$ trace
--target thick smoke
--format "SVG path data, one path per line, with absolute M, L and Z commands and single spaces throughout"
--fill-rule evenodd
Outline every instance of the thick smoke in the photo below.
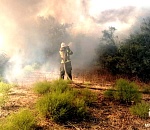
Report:
M 115 21 L 119 21 L 123 23 L 129 23 L 129 22 L 131 18 L 131 16 L 134 16 L 136 9 L 137 8 L 133 7 L 129 6 L 131 7 L 124 7 L 118 10 L 119 9 L 112 9 L 103 11 L 100 13 L 98 22 L 101 23 L 105 23 Z
M 68 45 L 71 41 L 72 43 L 70 46 L 74 53 L 72 57 L 73 65 L 74 68 L 83 67 L 92 61 L 95 54 L 95 49 L 99 41 L 98 39 L 101 35 L 101 31 L 108 28 L 110 26 L 115 26 L 121 33 L 130 29 L 130 28 L 141 14 L 143 15 L 138 8 L 132 6 L 128 7 L 113 8 L 101 11 L 95 15 L 90 13 L 91 7 L 91 0 L 40 0 L 1 0 L 0 3 L 0 48 L 6 52 L 10 58 L 10 62 L 14 65 L 12 66 L 8 74 L 8 68 L 5 74 L 8 76 L 12 75 L 13 77 L 22 75 L 22 68 L 26 65 L 31 64 L 36 62 L 44 66 L 43 68 L 48 71 L 55 70 L 59 73 L 59 59 L 58 50 L 61 42 L 66 42 Z

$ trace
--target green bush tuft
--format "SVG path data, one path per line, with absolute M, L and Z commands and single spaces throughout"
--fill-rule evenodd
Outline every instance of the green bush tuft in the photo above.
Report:
M 0 93 L 8 93 L 10 89 L 12 86 L 9 84 L 2 82 L 0 82 Z
M 79 121 L 80 121 L 87 117 L 88 111 L 87 111 L 88 106 L 92 105 L 97 99 L 97 95 L 91 91 L 86 89 L 80 90 L 74 89 L 70 87 L 69 88 L 70 81 L 62 80 L 56 80 L 52 82 L 51 83 L 50 88 L 48 93 L 44 93 L 42 97 L 38 100 L 36 104 L 36 108 L 42 116 L 49 118 L 57 122 L 66 122 L 70 120 Z
M 55 92 L 60 91 L 58 92 L 62 93 L 66 91 L 71 89 L 72 88 L 68 87 L 68 84 L 71 83 L 67 80 L 58 79 L 60 80 L 55 80 L 52 82 L 51 91 L 57 91 Z
M 3 106 L 8 99 L 8 94 L 12 86 L 9 84 L 2 82 L 0 82 L 0 106 Z
M 79 119 L 81 119 L 85 117 L 86 117 L 88 112 L 87 111 L 87 107 L 85 102 L 84 99 L 78 98 L 77 97 L 74 101 L 75 109 L 74 111 L 75 115 L 73 116 L 75 116 Z
M 0 123 L 0 129 L 3 130 L 34 130 L 36 126 L 36 122 L 34 117 L 30 111 L 26 109 L 23 109 L 18 112 L 9 116 L 4 120 Z
M 132 102 L 136 103 L 141 101 L 141 94 L 138 90 L 138 86 L 135 83 L 127 81 L 128 80 L 122 79 L 118 79 L 116 82 L 115 88 L 113 89 L 106 90 L 104 93 L 104 97 L 112 100 L 113 99 L 114 99 L 122 103 L 124 103 L 131 104 Z
M 38 93 L 39 94 L 43 94 L 47 93 L 51 91 L 56 91 L 57 92 L 58 91 L 62 93 L 63 92 L 69 89 L 72 89 L 68 87 L 68 85 L 69 81 L 63 80 L 59 79 L 61 80 L 54 80 L 53 82 L 49 82 L 45 81 L 35 83 L 33 87 L 34 92 Z
M 117 91 L 114 93 L 114 97 L 117 101 L 118 100 L 123 103 L 129 103 L 133 102 L 137 103 L 137 102 L 141 101 L 141 94 L 138 90 L 138 87 L 135 83 L 131 82 L 131 83 L 128 81 L 124 79 L 119 79 L 118 81 L 117 79 L 116 85 L 116 87 L 115 85 Z
M 140 118 L 144 118 L 144 119 L 148 118 L 149 114 L 148 113 L 150 108 L 150 104 L 149 104 L 145 102 L 141 102 L 143 103 L 139 103 L 135 105 L 130 108 L 130 112 L 135 115 L 139 116 Z
M 69 90 L 62 93 L 61 94 L 58 90 L 57 92 L 54 91 L 45 95 L 37 102 L 36 107 L 37 109 L 40 113 L 41 114 L 46 117 L 51 118 L 55 121 L 64 122 L 69 120 L 73 120 L 73 118 L 80 118 L 84 116 L 86 112 L 86 108 L 85 104 L 78 101 L 78 103 L 75 97 L 76 97 L 72 91 Z
M 46 81 L 41 81 L 43 82 L 38 82 L 34 84 L 33 88 L 34 92 L 38 93 L 39 94 L 44 94 L 50 91 L 51 83 Z

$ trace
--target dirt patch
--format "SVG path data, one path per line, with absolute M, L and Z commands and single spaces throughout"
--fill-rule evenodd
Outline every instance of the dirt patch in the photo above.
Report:
M 21 108 L 31 108 L 35 102 L 37 98 L 37 95 L 33 93 L 32 89 L 30 88 L 32 87 L 26 87 L 20 86 L 18 87 L 13 87 L 10 91 L 8 95 L 9 96 L 8 100 L 5 104 L 5 105 L 1 107 L 0 112 L 0 118 L 2 118 L 8 116 L 8 115 L 17 111 Z

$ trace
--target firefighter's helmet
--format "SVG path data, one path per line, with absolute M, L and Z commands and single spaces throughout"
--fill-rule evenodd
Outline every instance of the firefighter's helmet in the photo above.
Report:
M 66 45 L 63 41 L 61 44 L 61 47 L 66 47 Z

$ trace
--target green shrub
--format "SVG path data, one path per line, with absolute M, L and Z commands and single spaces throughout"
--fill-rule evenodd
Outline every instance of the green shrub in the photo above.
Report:
M 55 80 L 52 82 L 51 91 L 60 91 L 58 92 L 62 93 L 67 90 L 70 89 L 72 89 L 67 85 L 71 82 L 69 80 L 65 80 L 59 79 L 60 80 Z
M 88 89 L 83 89 L 82 91 L 81 89 L 81 94 L 83 99 L 87 105 L 88 106 L 94 105 L 92 104 L 97 101 L 98 95 L 90 90 Z
M 74 98 L 74 97 L 70 91 L 65 91 L 67 92 L 61 93 L 58 92 L 52 93 L 51 98 L 50 105 L 52 118 L 56 121 L 61 121 L 68 120 L 72 119 L 72 118 L 74 115 L 74 109 L 75 109 L 73 104 Z
M 13 87 L 11 85 L 6 83 L 0 82 L 0 106 L 3 106 L 8 99 L 8 92 L 9 92 L 11 87 Z
M 114 89 L 109 89 L 104 92 L 104 97 L 110 99 L 114 99 L 114 93 L 115 93 Z
M 42 97 L 36 102 L 36 108 L 42 116 L 46 117 L 50 117 L 49 108 L 49 103 L 50 105 L 49 101 L 50 103 L 50 98 L 51 98 L 49 93 L 46 94 Z
M 58 122 L 65 122 L 69 120 L 74 120 L 79 121 L 83 119 L 87 116 L 88 110 L 87 112 L 87 107 L 93 104 L 97 99 L 97 94 L 87 89 L 80 90 L 74 89 L 70 87 L 69 86 L 70 81 L 64 80 L 56 80 L 52 82 L 51 81 L 48 93 L 46 93 L 38 100 L 36 104 L 36 108 L 42 116 L 46 117 Z
M 0 93 L 8 93 L 10 89 L 12 86 L 9 84 L 2 82 L 0 82 Z
M 74 112 L 76 117 L 78 117 L 78 119 L 82 119 L 82 118 L 86 117 L 88 112 L 87 111 L 86 103 L 85 103 L 84 99 L 78 98 L 77 98 L 74 100 L 75 108 Z
M 68 121 L 69 120 L 73 120 L 73 118 L 80 118 L 84 116 L 86 112 L 86 106 L 82 100 L 77 102 L 76 96 L 75 96 L 73 91 L 69 90 L 66 91 L 62 93 L 59 91 L 54 91 L 49 93 L 45 95 L 37 102 L 36 107 L 37 109 L 40 113 L 41 114 L 46 117 L 51 118 L 55 121 L 64 122 Z
M 116 92 L 114 93 L 114 97 L 117 101 L 118 100 L 123 103 L 131 103 L 132 101 L 136 103 L 140 101 L 141 99 L 141 94 L 138 90 L 138 87 L 135 83 L 131 82 L 131 83 L 128 81 L 124 79 L 121 79 L 117 80 L 116 84 L 115 88 L 116 86 Z
M 23 109 L 18 112 L 9 116 L 4 120 L 0 123 L 0 129 L 3 130 L 34 130 L 36 126 L 36 122 L 34 117 L 30 111 L 26 109 Z
M 51 83 L 46 81 L 41 81 L 43 82 L 38 82 L 34 84 L 33 88 L 34 92 L 38 93 L 39 94 L 44 94 L 50 91 Z
M 72 89 L 68 87 L 69 81 L 65 80 L 55 80 L 51 82 L 44 81 L 35 83 L 33 87 L 34 92 L 38 93 L 39 94 L 44 94 L 51 91 L 58 91 L 62 93 L 63 92 L 69 89 Z
M 143 103 L 139 103 L 135 105 L 130 108 L 131 113 L 140 117 L 140 118 L 144 118 L 144 119 L 148 118 L 149 115 L 148 114 L 150 108 L 150 104 L 149 104 L 145 102 L 141 102 Z
M 0 94 L 0 106 L 3 106 L 6 102 L 8 99 L 8 95 L 6 94 Z

